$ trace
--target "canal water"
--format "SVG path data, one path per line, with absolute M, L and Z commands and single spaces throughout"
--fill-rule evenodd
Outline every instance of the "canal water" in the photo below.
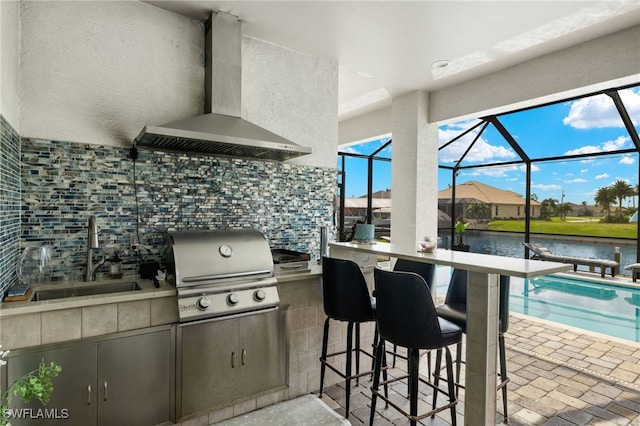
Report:
M 614 251 L 617 246 L 621 252 L 620 273 L 624 275 L 630 275 L 630 272 L 623 267 L 636 262 L 636 241 L 609 241 L 605 239 L 557 239 L 558 235 L 551 238 L 537 234 L 530 236 L 530 241 L 541 247 L 545 247 L 557 255 L 591 258 L 598 258 L 614 260 Z M 470 245 L 470 251 L 476 253 L 488 253 L 510 257 L 523 258 L 526 249 L 523 245 L 524 239 L 524 234 L 506 234 L 494 232 L 468 230 L 464 235 L 464 243 Z M 448 235 L 441 235 L 443 241 L 442 246 L 446 248 Z M 588 270 L 587 266 L 579 266 L 578 270 Z

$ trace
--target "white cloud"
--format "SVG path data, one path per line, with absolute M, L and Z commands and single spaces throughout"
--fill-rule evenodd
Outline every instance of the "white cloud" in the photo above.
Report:
M 619 162 L 619 164 L 630 165 L 635 163 L 635 159 L 632 157 L 628 156 L 624 156 Z
M 464 162 L 473 163 L 485 163 L 491 160 L 501 160 L 517 158 L 516 154 L 510 149 L 488 143 L 486 139 L 480 137 L 476 141 L 473 147 L 466 155 Z M 457 162 L 465 152 L 478 134 L 480 126 L 446 147 L 439 153 L 439 157 L 442 162 L 447 163 Z M 441 127 L 439 131 L 439 146 L 442 146 L 456 137 L 462 132 L 477 124 L 477 120 L 470 120 Z
M 588 172 L 588 169 L 581 169 L 580 171 L 581 173 L 585 173 Z
M 610 175 L 606 174 L 608 173 L 605 173 L 595 176 L 595 179 L 599 180 L 600 179 L 605 179 L 609 177 Z
M 576 178 L 571 180 L 566 180 L 563 182 L 568 183 L 583 183 L 587 182 L 587 180 L 580 178 Z
M 537 165 L 533 164 L 531 166 L 531 172 L 536 172 L 540 170 L 540 169 Z M 518 170 L 522 172 L 526 172 L 526 166 L 527 165 L 523 164 L 519 166 L 518 165 Z
M 590 145 L 567 151 L 564 155 L 576 155 L 596 153 L 603 152 L 614 151 L 619 150 L 624 148 L 630 140 L 630 137 L 626 136 L 620 136 L 614 140 L 604 141 L 601 145 L 597 146 Z
M 610 127 L 625 127 L 612 100 L 608 95 L 602 94 L 571 102 L 568 115 L 563 119 L 563 123 L 574 128 L 581 129 L 601 128 Z M 640 119 L 640 89 L 627 89 L 619 91 L 620 97 L 629 115 L 632 119 L 634 125 L 639 125 Z
M 595 153 L 602 152 L 600 151 L 602 150 L 595 146 L 586 146 L 579 148 L 565 152 L 564 155 L 578 155 Z
M 499 166 L 485 167 L 477 169 L 477 175 L 496 177 L 506 177 L 509 172 L 517 171 L 517 166 L 513 165 L 507 165 L 505 166 Z
M 606 151 L 620 150 L 620 149 L 624 148 L 628 141 L 630 141 L 630 137 L 628 136 L 620 136 L 614 140 L 610 141 L 605 141 L 602 146 L 603 150 Z
M 339 152 L 345 153 L 356 154 L 361 154 L 361 152 L 357 149 L 357 145 L 355 146 L 351 146 L 343 147 L 339 149 Z
M 552 184 L 532 184 L 531 187 L 536 189 L 547 190 L 560 190 L 562 187 L 560 185 Z

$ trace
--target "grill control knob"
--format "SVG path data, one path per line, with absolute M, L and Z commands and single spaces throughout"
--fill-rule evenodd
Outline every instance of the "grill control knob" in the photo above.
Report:
M 197 308 L 201 310 L 205 310 L 209 308 L 211 304 L 211 300 L 209 298 L 205 297 L 202 297 L 198 299 L 196 303 Z
M 238 304 L 239 300 L 237 293 L 232 293 L 227 296 L 227 303 L 232 306 Z
M 260 289 L 259 289 L 254 292 L 254 299 L 259 302 L 264 301 L 266 297 L 266 294 L 264 290 Z

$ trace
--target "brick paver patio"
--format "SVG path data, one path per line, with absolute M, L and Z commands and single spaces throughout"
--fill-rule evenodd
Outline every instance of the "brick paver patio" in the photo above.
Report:
M 508 367 L 510 381 L 508 388 L 509 425 L 543 425 L 547 426 L 594 425 L 605 426 L 635 425 L 640 426 L 640 344 L 585 331 L 512 313 L 509 331 L 506 336 Z M 370 382 L 366 377 L 352 393 L 349 419 L 353 425 L 368 424 L 370 408 Z M 374 425 L 404 425 L 410 423 L 393 408 L 386 409 L 379 400 Z M 326 389 L 326 402 L 344 416 L 344 389 L 341 383 Z M 426 418 L 419 423 L 426 425 L 450 425 L 449 411 L 437 414 L 436 419 Z M 403 402 L 407 387 L 398 385 L 390 390 L 395 400 L 400 402 L 408 409 L 408 402 Z M 428 411 L 431 390 L 425 385 L 420 410 Z M 458 408 L 458 424 L 463 425 L 464 390 L 462 388 Z M 502 421 L 502 398 L 498 396 L 497 421 Z M 399 362 L 391 374 L 397 374 L 407 367 L 403 362 Z M 422 358 L 421 372 L 426 376 L 426 357 Z

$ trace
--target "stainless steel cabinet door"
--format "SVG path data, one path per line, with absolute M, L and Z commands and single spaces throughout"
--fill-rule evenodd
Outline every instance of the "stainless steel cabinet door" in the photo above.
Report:
M 179 379 L 181 383 L 180 390 L 178 394 L 181 402 L 180 417 L 206 410 L 238 397 L 240 390 L 236 376 L 236 368 L 241 364 L 237 349 L 238 345 L 238 319 L 231 320 L 217 321 L 181 326 L 180 350 L 181 354 Z
M 171 388 L 174 384 L 172 373 L 171 330 L 165 330 L 98 342 L 98 425 L 114 425 L 151 426 L 171 420 Z
M 28 418 L 10 420 L 12 425 L 45 425 L 84 426 L 96 424 L 96 344 L 78 344 L 68 347 L 27 353 L 12 357 L 8 360 L 6 377 L 8 381 L 1 387 L 6 391 L 6 383 L 12 383 L 25 374 L 38 368 L 40 362 L 43 358 L 46 363 L 55 362 L 63 368 L 59 376 L 53 379 L 54 389 L 48 404 L 44 408 L 37 400 L 25 405 L 18 397 L 14 397 L 11 408 L 19 409 L 26 408 L 32 411 L 21 411 L 22 415 Z
M 279 310 L 259 315 L 253 315 L 240 319 L 239 326 L 239 332 L 240 340 L 239 351 L 241 355 L 241 369 L 237 377 L 241 387 L 243 395 L 250 395 L 280 386 L 285 385 L 286 349 L 285 311 Z

